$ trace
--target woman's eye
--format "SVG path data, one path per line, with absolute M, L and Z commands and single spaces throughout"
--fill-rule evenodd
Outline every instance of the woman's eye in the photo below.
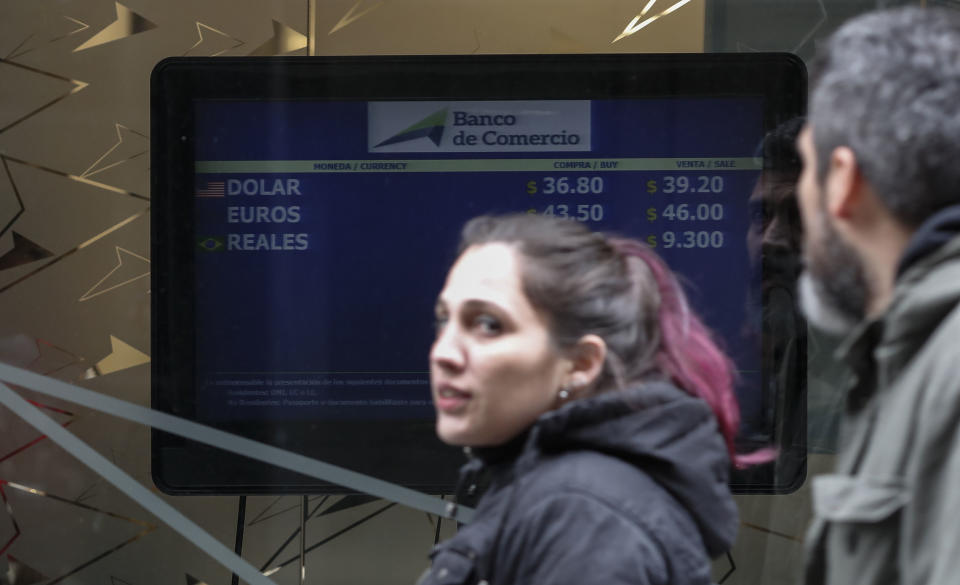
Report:
M 499 320 L 492 316 L 488 315 L 479 315 L 474 320 L 475 327 L 484 335 L 494 335 L 498 334 L 503 330 Z
M 448 321 L 448 317 L 444 315 L 435 316 L 434 323 L 434 329 L 437 334 L 445 327 Z

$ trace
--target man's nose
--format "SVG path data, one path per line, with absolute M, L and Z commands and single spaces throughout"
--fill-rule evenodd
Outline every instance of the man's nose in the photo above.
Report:
M 784 218 L 777 216 L 773 217 L 763 231 L 762 245 L 766 248 L 781 248 L 787 252 L 796 252 L 794 242 L 798 240 L 797 228 Z

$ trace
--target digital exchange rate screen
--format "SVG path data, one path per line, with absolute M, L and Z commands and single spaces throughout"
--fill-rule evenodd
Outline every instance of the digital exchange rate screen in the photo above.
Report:
M 433 306 L 455 254 L 460 228 L 469 218 L 486 213 L 522 212 L 570 217 L 598 230 L 639 238 L 655 249 L 684 280 L 694 305 L 735 361 L 740 377 L 738 389 L 745 427 L 767 427 L 761 395 L 759 312 L 760 267 L 750 263 L 747 247 L 750 196 L 762 165 L 753 155 L 763 135 L 761 98 L 685 99 L 490 101 L 195 101 L 195 237 L 197 418 L 204 421 L 433 419 L 427 357 L 433 336 Z

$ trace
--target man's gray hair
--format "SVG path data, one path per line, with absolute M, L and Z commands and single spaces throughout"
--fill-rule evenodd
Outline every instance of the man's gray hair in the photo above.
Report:
M 850 146 L 865 177 L 896 218 L 914 228 L 939 209 L 960 202 L 960 10 L 911 7 L 870 13 L 853 19 L 836 31 L 811 65 L 810 119 L 821 180 L 825 177 L 834 147 Z

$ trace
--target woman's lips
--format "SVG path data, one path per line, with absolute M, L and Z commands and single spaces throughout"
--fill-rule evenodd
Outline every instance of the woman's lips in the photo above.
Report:
M 446 384 L 442 384 L 437 388 L 434 398 L 436 409 L 446 414 L 456 414 L 464 410 L 472 397 L 471 393 L 467 392 Z

